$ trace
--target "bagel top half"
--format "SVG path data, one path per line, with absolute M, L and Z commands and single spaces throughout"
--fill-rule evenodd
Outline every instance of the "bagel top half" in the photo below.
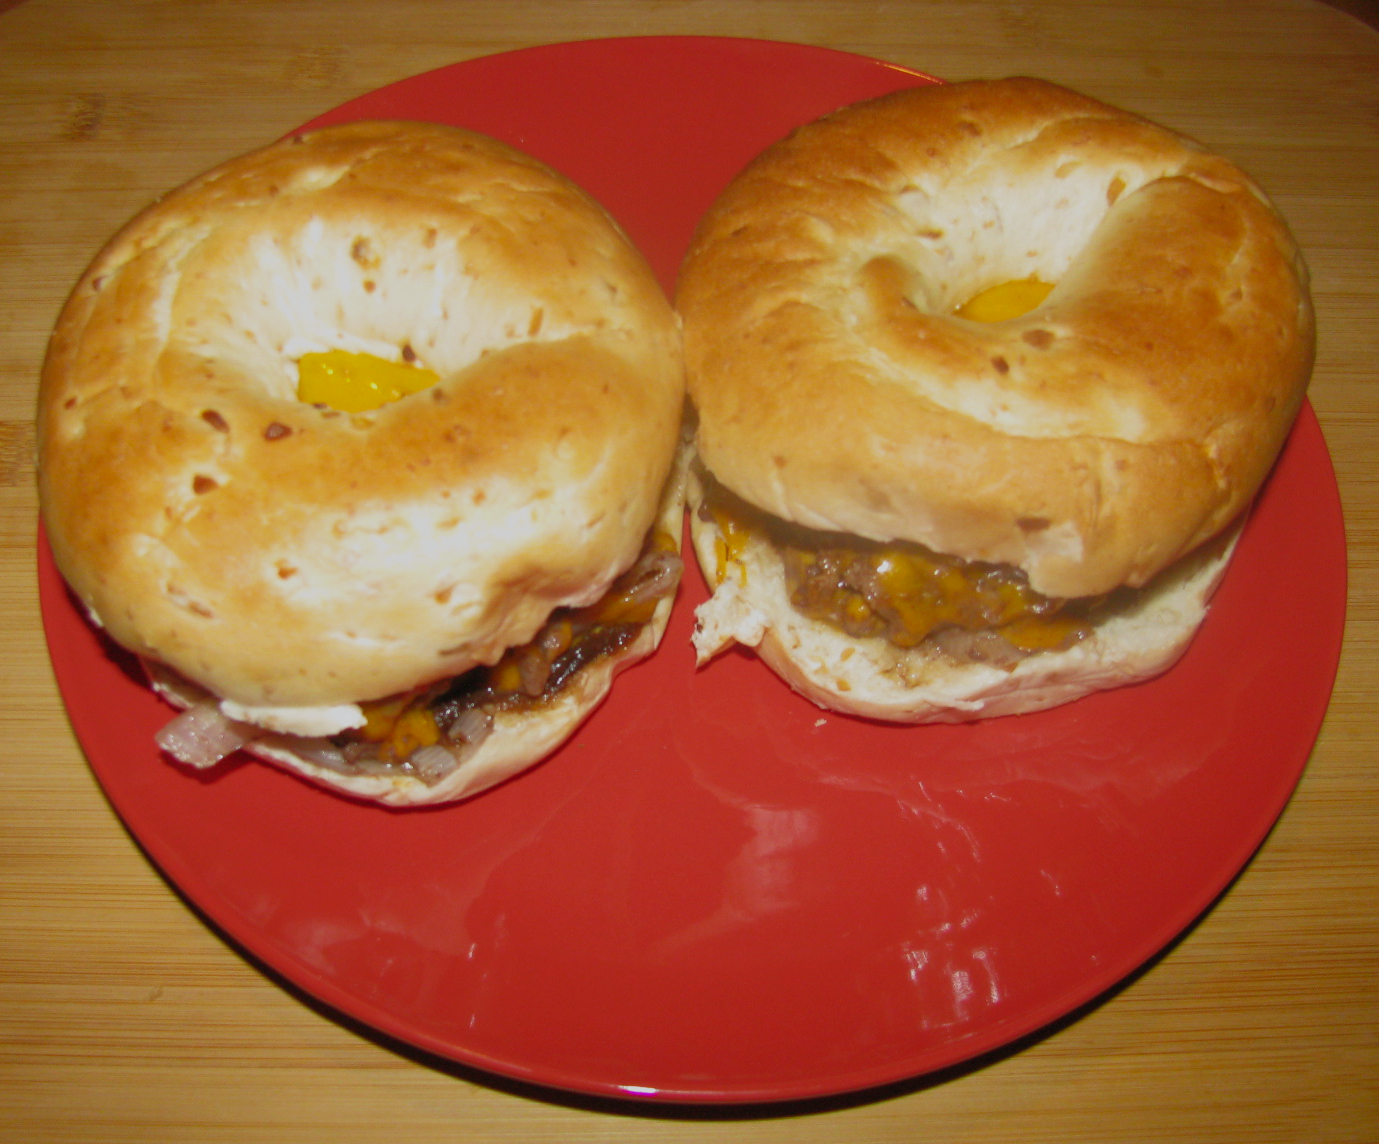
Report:
M 323 735 L 360 720 L 356 704 L 460 673 L 528 640 L 556 606 L 590 604 L 635 560 L 655 517 L 677 447 L 684 383 L 677 319 L 643 258 L 600 206 L 563 176 L 502 143 L 459 128 L 424 123 L 364 122 L 299 134 L 228 163 L 162 198 L 123 228 L 80 279 L 58 321 L 43 371 L 40 400 L 40 487 L 45 527 L 59 569 L 88 610 L 116 641 L 235 704 L 240 719 L 277 712 L 277 729 Z M 303 353 L 336 349 L 420 364 L 440 376 L 434 386 L 369 412 L 347 413 L 296 399 L 296 361 Z
M 1287 228 L 1259 188 L 1233 164 L 1142 118 L 1040 80 L 1011 79 L 919 87 L 851 106 L 804 127 L 764 152 L 726 188 L 698 227 L 678 283 L 690 397 L 698 413 L 697 453 L 716 479 L 759 509 L 808 528 L 918 543 L 943 554 L 1021 568 L 1034 589 L 1051 597 L 1084 597 L 1144 583 L 1238 518 L 1268 473 L 1303 399 L 1313 358 L 1313 323 L 1305 265 Z M 1030 278 L 1054 285 L 1046 301 L 1022 316 L 987 325 L 955 316 L 954 309 L 990 286 Z

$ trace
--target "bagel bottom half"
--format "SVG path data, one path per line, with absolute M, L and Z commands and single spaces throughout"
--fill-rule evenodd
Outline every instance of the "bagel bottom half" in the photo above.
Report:
M 655 652 L 666 630 L 679 587 L 687 466 L 682 450 L 668 478 L 643 555 L 609 591 L 606 601 L 617 596 L 626 581 L 644 574 L 649 564 L 658 567 L 654 611 L 630 639 L 609 650 L 592 654 L 557 687 L 528 701 L 494 705 L 482 711 L 481 730 L 470 748 L 448 755 L 440 767 L 353 765 L 341 754 L 338 737 L 313 738 L 272 732 L 242 723 L 237 729 L 245 738 L 237 749 L 326 788 L 359 799 L 396 807 L 412 807 L 450 802 L 477 794 L 540 762 L 559 748 L 607 697 L 617 674 Z M 169 741 L 195 733 L 198 718 L 214 726 L 216 735 L 226 733 L 216 697 L 154 662 L 143 662 L 153 689 L 183 713 L 159 734 L 159 743 L 174 756 L 180 753 Z
M 697 608 L 693 643 L 701 665 L 735 643 L 754 649 L 770 668 L 799 693 L 824 709 L 899 723 L 960 722 L 1037 711 L 1069 702 L 1096 691 L 1122 687 L 1161 675 L 1183 655 L 1205 617 L 1210 600 L 1226 571 L 1244 521 L 1236 523 L 1139 589 L 1121 589 L 1101 602 L 1076 640 L 1062 646 L 987 661 L 954 654 L 933 639 L 903 648 L 882 637 L 859 638 L 800 611 L 793 602 L 781 553 L 767 529 L 738 530 L 726 538 L 719 515 L 705 507 L 712 481 L 694 464 L 687 481 L 692 543 L 712 595 Z

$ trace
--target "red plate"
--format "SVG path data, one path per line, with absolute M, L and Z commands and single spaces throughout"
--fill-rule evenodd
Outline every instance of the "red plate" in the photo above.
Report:
M 234 765 L 203 779 L 163 761 L 151 739 L 168 712 L 74 607 L 40 542 L 39 579 L 51 654 L 76 733 L 110 800 L 148 854 L 201 911 L 245 950 L 325 1004 L 411 1045 L 499 1075 L 587 1093 L 665 1100 L 744 1102 L 835 1094 L 908 1078 L 1002 1047 L 1089 1002 L 1150 958 L 1211 904 L 1260 843 L 1296 785 L 1325 711 L 1338 658 L 1345 610 L 1345 541 L 1335 479 L 1315 415 L 1306 407 L 1251 521 L 1211 614 L 1186 658 L 1162 679 L 1043 713 L 968 726 L 896 728 L 824 714 L 790 692 L 749 655 L 728 655 L 696 671 L 689 644 L 693 608 L 706 592 L 692 571 L 660 655 L 622 676 L 609 701 L 561 752 L 536 769 L 465 804 L 396 813 L 338 798 L 261 764 Z M 319 122 L 394 115 L 457 122 L 507 139 L 576 178 L 618 215 L 668 285 L 699 213 L 745 160 L 790 128 L 844 103 L 928 80 L 907 69 L 827 50 L 734 39 L 653 38 L 555 45 L 475 60 L 417 77 L 347 104 Z

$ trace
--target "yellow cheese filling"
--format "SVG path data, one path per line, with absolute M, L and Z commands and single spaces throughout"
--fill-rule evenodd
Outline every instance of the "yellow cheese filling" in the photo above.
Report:
M 436 372 L 408 362 L 393 362 L 371 354 L 336 350 L 304 354 L 298 361 L 298 399 L 307 403 L 323 405 L 341 412 L 362 412 L 372 410 L 434 385 L 440 379 Z
M 1028 653 L 1070 646 L 1091 632 L 1083 604 L 1045 597 L 1030 587 L 1019 569 L 949 557 L 910 543 L 877 544 L 788 528 L 780 535 L 773 535 L 765 517 L 744 505 L 716 495 L 707 510 L 719 533 L 715 539 L 716 583 L 721 584 L 731 575 L 745 586 L 747 573 L 744 554 L 752 542 L 770 544 L 783 561 L 792 604 L 803 614 L 859 638 L 882 638 L 901 648 L 914 648 L 943 628 L 994 632 L 1017 650 Z
M 629 578 L 625 576 L 616 581 L 599 601 L 582 608 L 559 610 L 553 614 L 540 634 L 528 644 L 509 649 L 488 672 L 488 686 L 504 695 L 517 695 L 523 691 L 522 661 L 533 656 L 542 657 L 547 668 L 579 641 L 587 638 L 600 627 L 619 626 L 640 626 L 651 621 L 660 598 L 637 595 Z M 650 539 L 655 551 L 677 552 L 678 548 L 670 534 L 658 529 Z
M 1063 600 L 1051 600 L 1032 590 L 1018 570 L 939 555 L 915 545 L 893 545 L 825 549 L 793 548 L 786 550 L 787 569 L 794 584 L 791 601 L 806 614 L 831 623 L 858 637 L 882 636 L 898 647 L 915 647 L 942 628 L 995 632 L 1020 651 L 1032 652 L 1064 646 L 1085 633 L 1083 620 L 1062 611 Z M 834 570 L 851 564 L 851 577 L 867 583 L 867 589 L 834 576 Z M 811 584 L 811 578 L 822 575 L 823 581 Z M 858 566 L 866 567 L 859 578 Z
M 973 321 L 992 323 L 1010 320 L 1029 312 L 1044 302 L 1053 289 L 1052 285 L 1032 278 L 1001 283 L 980 292 L 954 310 L 954 316 Z
M 473 688 L 487 693 L 492 704 L 506 708 L 540 702 L 545 693 L 531 695 L 528 679 L 546 679 L 558 658 L 584 647 L 588 659 L 597 658 L 603 646 L 614 646 L 607 637 L 617 629 L 630 634 L 651 621 L 664 596 L 638 591 L 636 566 L 620 577 L 598 601 L 582 608 L 559 608 L 529 643 L 508 649 L 497 663 L 476 673 Z M 431 705 L 445 684 L 359 704 L 366 720 L 364 727 L 350 734 L 379 745 L 382 757 L 398 761 L 407 759 L 416 749 L 438 743 L 443 735 Z M 678 543 L 668 532 L 657 529 L 650 538 L 646 552 L 678 554 Z

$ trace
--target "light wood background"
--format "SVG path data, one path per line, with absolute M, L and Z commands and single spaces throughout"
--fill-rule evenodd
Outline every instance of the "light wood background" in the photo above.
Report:
M 1307 0 L 1057 0 L 1026 3 L 952 0 L 30 0 L 0 7 L 0 695 L 0 1140 L 20 1142 L 493 1141 L 1204 1141 L 1371 1142 L 1379 1140 L 1379 632 L 1376 622 L 1379 393 L 1379 48 L 1374 3 Z M 1155 117 L 1222 150 L 1257 175 L 1291 220 L 1314 270 L 1321 348 L 1311 393 L 1338 470 L 1351 550 L 1349 627 L 1333 703 L 1302 784 L 1263 850 L 1217 906 L 1172 949 L 1101 1004 L 1005 1056 L 861 1099 L 761 1110 L 647 1110 L 537 1092 L 437 1064 L 340 1022 L 261 972 L 220 939 L 153 869 L 107 807 L 73 740 L 49 670 L 35 598 L 32 404 L 47 333 L 69 286 L 112 230 L 156 194 L 353 96 L 444 63 L 538 43 L 615 34 L 736 34 L 824 45 L 884 58 L 950 78 L 1023 73 L 1043 75 Z

